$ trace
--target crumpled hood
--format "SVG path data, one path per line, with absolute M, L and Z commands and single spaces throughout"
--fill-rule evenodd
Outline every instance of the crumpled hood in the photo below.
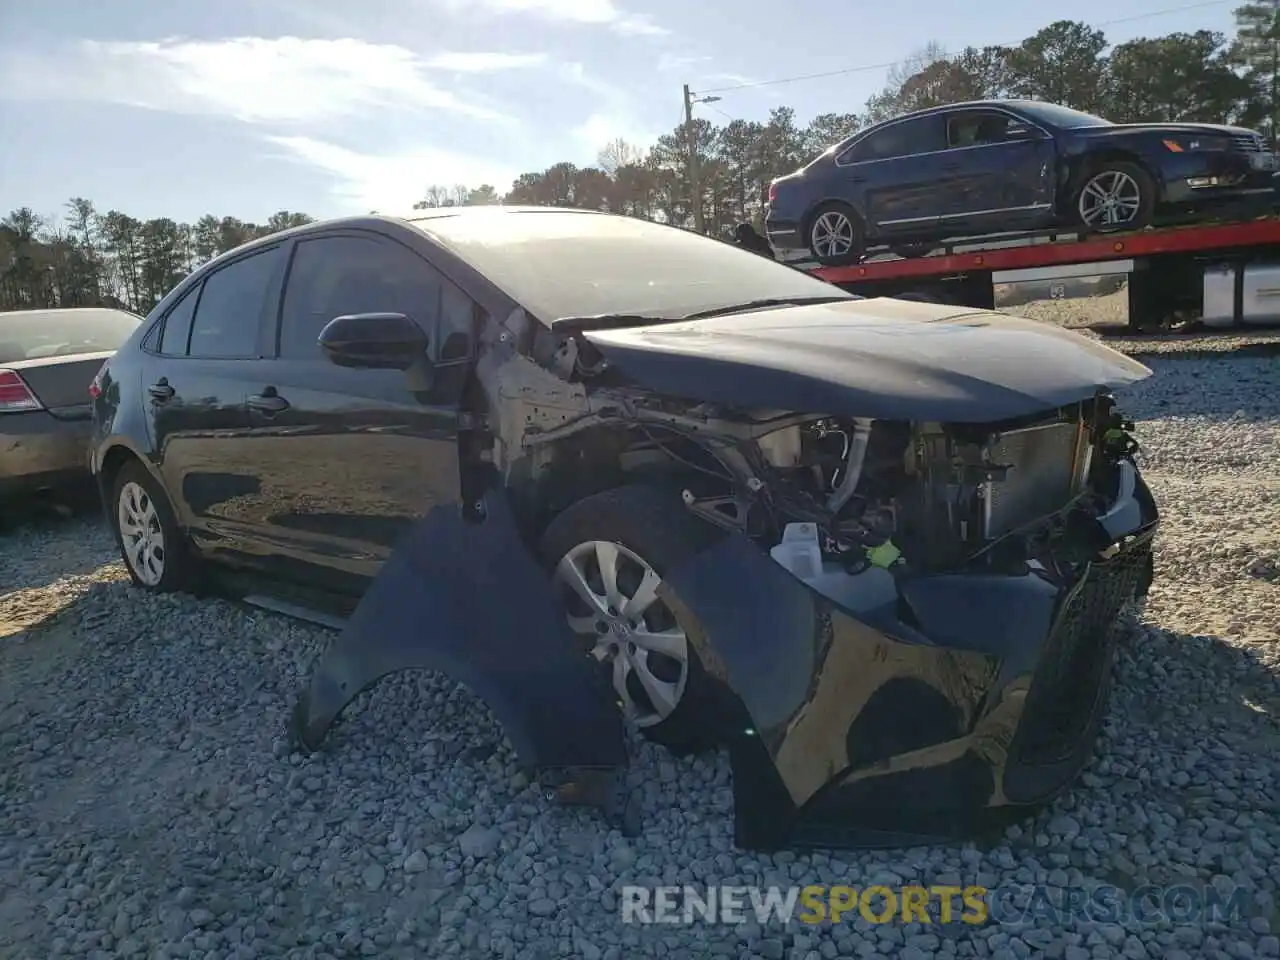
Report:
M 953 422 L 991 422 L 1045 411 L 1143 380 L 1152 374 L 1147 367 L 1096 341 L 1049 324 L 993 312 L 882 298 L 774 309 L 707 319 L 584 333 L 618 371 L 651 390 L 667 395 L 746 408 L 784 409 L 802 413 Z

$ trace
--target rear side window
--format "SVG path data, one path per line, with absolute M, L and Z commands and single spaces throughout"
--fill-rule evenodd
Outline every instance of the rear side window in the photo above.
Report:
M 170 310 L 165 319 L 160 343 L 159 352 L 164 355 L 177 356 L 185 356 L 201 285 L 196 283 L 183 297 L 175 307 Z
M 238 260 L 218 270 L 205 279 L 192 325 L 188 354 L 193 357 L 216 358 L 244 358 L 257 356 L 260 323 L 264 307 L 281 261 L 283 247 L 274 247 Z
M 407 248 L 388 240 L 350 236 L 333 236 L 301 241 L 296 246 L 286 285 L 281 316 L 279 356 L 291 359 L 322 359 L 317 340 L 324 327 L 336 317 L 351 314 L 382 312 L 402 313 L 415 321 L 428 333 L 430 352 L 441 360 L 441 346 L 449 340 L 449 329 L 441 330 L 442 297 L 448 306 L 450 318 L 462 323 L 463 344 L 455 336 L 449 350 L 467 355 L 471 303 L 427 262 Z
M 840 163 L 852 163 L 903 157 L 945 149 L 946 144 L 942 120 L 939 116 L 932 115 L 894 123 L 863 138 L 849 148 L 840 158 Z

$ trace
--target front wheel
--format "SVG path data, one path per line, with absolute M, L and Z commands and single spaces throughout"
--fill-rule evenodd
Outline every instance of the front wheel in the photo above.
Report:
M 865 234 L 861 220 L 851 207 L 843 203 L 831 202 L 819 207 L 810 219 L 808 230 L 808 247 L 813 257 L 823 266 L 839 266 L 852 264 L 861 260 L 865 253 Z
M 1118 161 L 1108 161 L 1087 171 L 1073 201 L 1074 214 L 1078 224 L 1088 229 L 1103 231 L 1142 229 L 1150 224 L 1154 213 L 1157 185 L 1145 169 L 1133 163 Z
M 645 486 L 627 486 L 590 496 L 572 505 L 552 521 L 541 539 L 541 555 L 553 572 L 554 586 L 585 653 L 598 661 L 624 714 L 651 741 L 682 750 L 694 751 L 715 746 L 721 738 L 715 691 L 680 620 L 656 595 L 664 573 L 713 544 L 719 531 L 688 513 L 676 492 Z

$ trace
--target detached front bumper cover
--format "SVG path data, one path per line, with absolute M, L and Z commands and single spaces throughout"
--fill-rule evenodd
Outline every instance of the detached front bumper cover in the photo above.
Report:
M 740 535 L 732 535 L 667 574 L 659 593 L 681 620 L 699 657 L 723 696 L 706 706 L 705 720 L 726 734 L 734 776 L 736 841 L 740 847 L 769 849 L 785 845 L 892 846 L 955 839 L 1011 819 L 1067 787 L 1088 759 L 1106 701 L 1113 648 L 1111 630 L 1126 600 L 1147 590 L 1157 516 L 1146 486 L 1137 477 L 1133 496 L 1141 508 L 1126 536 L 1071 584 L 1030 568 L 1025 575 L 953 574 L 901 579 L 899 608 L 862 621 L 818 595 Z M 492 496 L 484 519 L 472 523 L 456 509 L 438 507 L 399 547 L 320 662 L 294 713 L 295 736 L 306 749 L 316 749 L 349 701 L 389 672 L 414 668 L 438 670 L 471 687 L 494 711 L 523 763 L 567 801 L 602 806 L 614 824 L 631 833 L 639 827 L 621 789 L 626 758 L 621 721 L 606 684 L 577 646 L 544 572 L 524 546 L 504 497 Z M 1093 521 L 1092 537 L 1112 541 L 1101 522 Z

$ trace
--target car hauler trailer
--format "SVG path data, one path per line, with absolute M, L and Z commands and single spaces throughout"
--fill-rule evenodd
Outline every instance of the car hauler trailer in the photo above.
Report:
M 1206 327 L 1280 326 L 1280 217 L 1270 216 L 1246 221 L 1152 228 L 1135 232 L 1084 235 L 1077 233 L 1006 234 L 956 241 L 921 256 L 886 256 L 847 266 L 794 265 L 844 289 L 863 295 L 919 299 L 987 309 L 994 309 L 996 284 L 1062 282 L 1080 278 L 1109 276 L 1128 278 L 1128 325 L 1135 330 L 1158 328 L 1174 320 L 1199 319 Z

